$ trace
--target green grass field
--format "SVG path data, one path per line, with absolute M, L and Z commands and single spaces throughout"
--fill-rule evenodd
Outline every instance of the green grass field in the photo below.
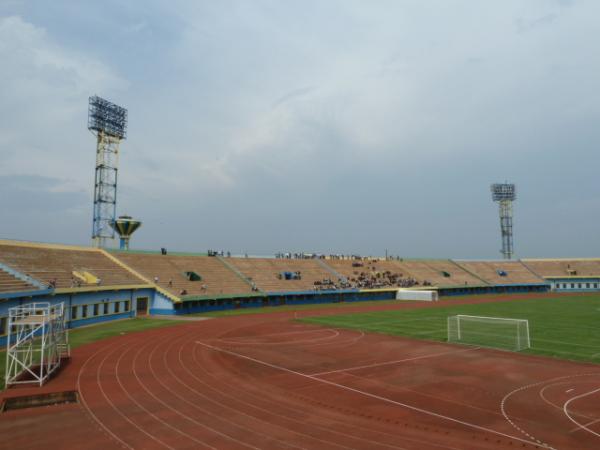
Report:
M 593 296 L 576 296 L 521 300 L 506 300 L 490 303 L 467 305 L 451 305 L 451 300 L 441 307 L 406 310 L 386 311 L 299 319 L 302 321 L 332 327 L 347 328 L 438 341 L 447 341 L 447 317 L 458 314 L 525 319 L 529 320 L 531 348 L 522 352 L 560 358 L 600 363 L 600 295 Z
M 293 305 L 271 306 L 265 307 L 245 308 L 208 312 L 189 314 L 193 316 L 218 317 L 233 316 L 251 314 L 259 314 L 272 313 L 301 311 L 328 308 L 343 308 L 355 306 L 370 305 L 387 305 L 397 304 L 397 300 L 373 300 L 375 301 L 332 303 L 313 304 Z
M 118 335 L 123 334 L 147 330 L 148 329 L 169 326 L 174 326 L 181 323 L 175 320 L 137 318 L 97 324 L 90 326 L 69 330 L 69 339 L 71 350 L 79 346 Z M 0 390 L 4 389 L 4 378 L 6 363 L 6 351 L 0 351 Z

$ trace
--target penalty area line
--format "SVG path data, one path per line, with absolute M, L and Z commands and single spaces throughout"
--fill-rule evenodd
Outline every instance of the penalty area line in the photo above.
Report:
M 263 361 L 235 352 L 210 345 L 200 341 L 195 341 L 195 343 L 209 349 L 250 361 L 280 371 L 285 372 L 344 390 L 356 393 L 360 395 L 378 400 L 398 406 L 427 415 L 455 423 L 474 429 L 517 441 L 528 444 L 536 444 L 536 441 L 528 440 L 519 437 L 510 435 L 505 433 L 441 414 L 397 401 L 388 398 L 320 378 L 318 378 L 313 375 L 301 373 L 287 368 Z M 549 449 L 554 448 L 543 444 L 537 444 L 541 447 Z

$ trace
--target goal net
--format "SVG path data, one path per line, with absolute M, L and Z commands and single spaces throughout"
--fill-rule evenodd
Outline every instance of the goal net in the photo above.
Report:
M 471 344 L 480 346 L 504 349 L 515 351 L 520 351 L 530 347 L 529 325 L 528 320 L 507 318 L 474 316 L 466 315 L 448 316 L 448 342 Z

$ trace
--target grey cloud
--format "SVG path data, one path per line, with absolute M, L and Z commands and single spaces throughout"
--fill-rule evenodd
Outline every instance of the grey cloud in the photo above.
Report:
M 2 201 L 3 219 L 8 217 L 18 220 L 18 215 L 23 213 L 36 212 L 43 213 L 64 211 L 83 207 L 88 204 L 89 199 L 85 192 L 64 190 L 57 190 L 65 181 L 50 177 L 34 175 L 10 175 L 8 176 L 0 176 L 0 192 L 2 192 Z M 44 222 L 43 217 L 39 217 L 40 225 Z
M 317 88 L 313 86 L 300 87 L 302 88 L 295 89 L 285 94 L 275 101 L 273 106 L 275 107 L 296 98 L 302 97 L 314 91 Z
M 550 13 L 543 16 L 533 19 L 517 19 L 516 24 L 517 31 L 520 33 L 524 33 L 535 29 L 542 26 L 546 26 L 553 23 L 558 19 L 558 14 Z
M 266 255 L 282 249 L 383 254 L 385 249 L 408 256 L 499 257 L 497 211 L 489 196 L 489 184 L 506 178 L 517 183 L 520 195 L 515 207 L 516 252 L 523 256 L 600 255 L 591 225 L 600 219 L 595 201 L 600 195 L 593 168 L 598 166 L 599 72 L 599 32 L 596 24 L 600 3 L 579 1 L 566 10 L 557 1 L 534 5 L 516 0 L 494 3 L 444 0 L 372 3 L 360 1 L 252 2 L 136 2 L 124 6 L 119 18 L 107 12 L 118 4 L 55 1 L 52 9 L 34 0 L 6 12 L 20 17 L 18 32 L 35 31 L 25 48 L 59 62 L 49 70 L 36 67 L 26 55 L 7 50 L 0 116 L 0 175 L 27 173 L 40 179 L 3 179 L 0 193 L 10 196 L 12 238 L 88 243 L 96 140 L 86 130 L 86 96 L 95 93 L 113 99 L 130 110 L 129 138 L 121 144 L 118 212 L 129 212 L 144 221 L 133 245 L 156 248 L 158 244 L 184 250 L 220 248 Z M 36 214 L 19 209 L 22 204 L 38 205 L 53 228 L 30 220 Z M 74 205 L 63 222 L 49 209 L 62 211 Z M 18 37 L 11 31 L 0 45 L 13 45 Z

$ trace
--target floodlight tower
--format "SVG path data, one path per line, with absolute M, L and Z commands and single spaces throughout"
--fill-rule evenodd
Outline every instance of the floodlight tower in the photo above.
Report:
M 120 142 L 126 138 L 127 121 L 128 117 L 126 109 L 97 96 L 89 97 L 88 122 L 88 128 L 97 138 L 96 162 L 94 192 L 92 240 L 97 247 L 105 247 L 109 239 L 113 239 L 115 234 L 111 224 L 115 221 L 116 211 L 117 187 L 118 158 Z
M 511 259 L 513 254 L 513 215 L 512 204 L 516 197 L 516 190 L 514 184 L 504 183 L 499 184 L 492 184 L 491 187 L 492 197 L 493 201 L 499 203 L 499 209 L 502 245 L 501 253 L 503 254 L 504 259 Z

